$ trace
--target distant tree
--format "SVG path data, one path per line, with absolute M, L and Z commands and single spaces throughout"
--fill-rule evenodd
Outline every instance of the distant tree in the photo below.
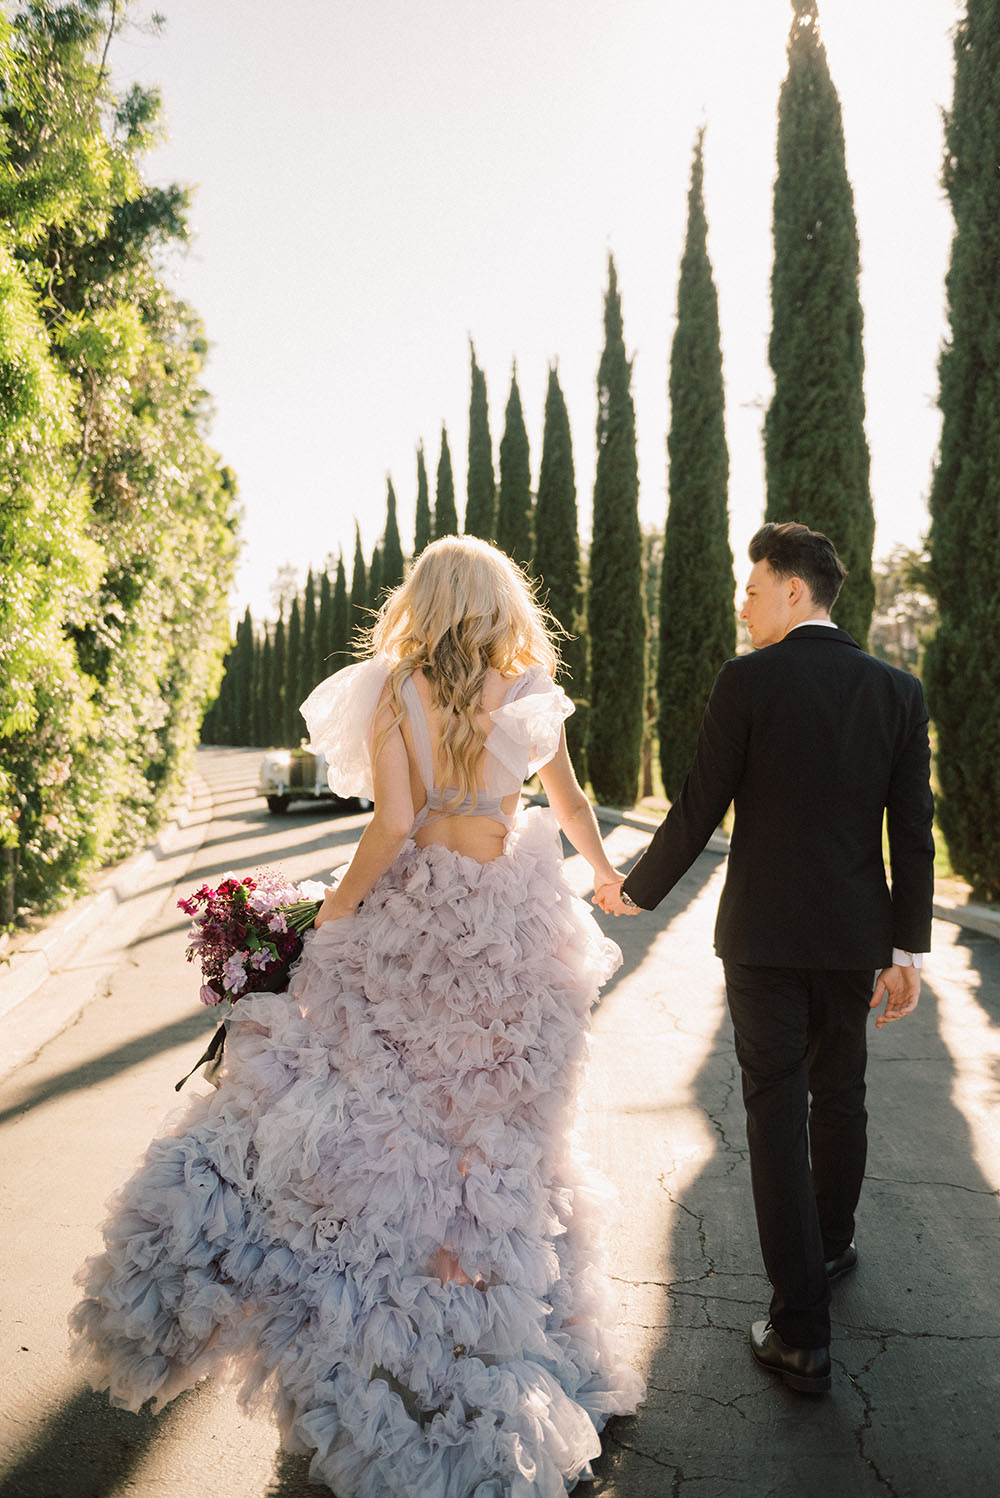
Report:
M 293 599 L 299 595 L 298 569 L 289 562 L 284 562 L 278 569 L 270 586 L 269 593 L 271 606 L 279 612 L 284 613 L 289 610 Z
M 342 554 L 338 559 L 334 588 L 332 617 L 333 627 L 328 668 L 330 674 L 348 664 L 350 660 L 351 609 L 346 586 L 346 574 Z
M 588 710 L 588 648 L 580 557 L 574 465 L 570 424 L 564 396 L 559 383 L 557 369 L 553 366 L 549 371 L 535 521 L 536 528 L 534 570 L 540 582 L 545 604 L 566 633 L 560 647 L 562 660 L 558 679 L 575 704 L 576 712 L 566 725 L 567 742 L 580 783 L 587 783 L 586 741 Z
M 329 675 L 337 667 L 330 659 L 334 648 L 333 589 L 328 568 L 320 574 L 316 633 L 317 639 L 316 668 L 318 681 Z
M 370 624 L 368 576 L 362 549 L 359 526 L 356 521 L 356 537 L 350 598 L 348 641 L 348 648 L 353 651 L 358 647 L 362 633 Z
M 736 652 L 733 559 L 729 539 L 728 490 L 729 463 L 724 421 L 724 392 L 717 296 L 708 253 L 703 191 L 703 131 L 697 135 L 688 200 L 687 232 L 679 279 L 676 323 L 670 363 L 669 499 L 659 602 L 659 643 L 657 680 L 659 755 L 664 788 L 671 801 L 677 797 L 690 766 L 703 713 L 714 679 L 725 660 Z
M 452 465 L 447 436 L 446 427 L 442 424 L 441 447 L 436 482 L 436 501 L 434 515 L 434 539 L 458 533 L 458 522 Z
M 291 604 L 286 642 L 286 666 L 283 735 L 286 746 L 297 747 L 305 727 L 298 710 L 303 699 L 300 695 L 302 640 L 302 633 L 300 600 L 297 596 Z
M 377 610 L 381 602 L 383 594 L 383 585 L 382 578 L 383 562 L 381 548 L 376 544 L 373 550 L 372 558 L 369 569 L 368 584 L 369 607 L 373 610 Z
M 269 628 L 265 622 L 258 639 L 257 691 L 257 743 L 263 747 L 275 744 L 276 738 L 273 711 L 274 677 L 273 672 L 273 652 Z
M 928 553 L 898 545 L 889 555 L 876 561 L 874 568 L 876 595 L 875 611 L 870 631 L 869 648 L 874 655 L 914 674 L 920 674 L 925 647 L 933 634 L 938 622 L 937 610 L 930 591 L 929 560 Z
M 387 506 L 386 521 L 382 551 L 382 586 L 388 591 L 393 590 L 403 581 L 405 566 L 397 520 L 397 504 L 391 478 L 387 478 Z
M 417 448 L 417 488 L 414 557 L 418 556 L 432 538 L 433 526 L 429 500 L 429 491 L 423 442 Z
M 937 730 L 938 814 L 954 870 L 971 884 L 976 898 L 1000 903 L 1000 587 L 1000 192 L 1000 0 L 969 0 L 955 33 L 954 101 L 947 117 L 944 180 L 955 222 L 947 281 L 950 332 L 939 362 L 939 403 L 943 416 L 939 456 L 931 487 L 930 583 L 940 614 L 940 624 L 926 652 L 928 704 Z
M 593 532 L 590 559 L 588 622 L 591 647 L 591 706 L 588 757 L 591 784 L 598 799 L 614 805 L 632 805 L 637 795 L 645 706 L 645 669 L 647 626 L 643 597 L 641 538 L 638 517 L 638 480 L 634 407 L 631 392 L 631 362 L 626 358 L 620 296 L 613 257 L 609 256 L 604 316 L 605 342 L 598 374 L 597 463 L 593 501 Z
M 467 484 L 467 503 L 465 517 L 465 533 L 492 541 L 496 532 L 496 489 L 489 422 L 486 381 L 483 371 L 478 367 L 474 347 L 470 338 L 471 374 Z
M 304 699 L 321 678 L 323 673 L 321 666 L 315 577 L 310 567 L 307 575 L 303 598 L 303 634 L 302 667 L 297 686 L 299 703 Z
M 788 71 L 781 90 L 778 113 L 777 164 L 773 206 L 774 251 L 770 361 L 774 374 L 774 394 L 764 422 L 768 521 L 798 520 L 830 536 L 849 572 L 834 612 L 837 622 L 864 646 L 875 600 L 871 571 L 874 518 L 869 482 L 870 455 L 865 434 L 863 320 L 858 288 L 859 250 L 852 189 L 846 169 L 840 104 L 820 36 L 816 0 L 792 0 L 794 14 L 788 46 Z
M 273 692 L 271 706 L 271 731 L 269 737 L 276 747 L 289 745 L 286 736 L 286 714 L 288 671 L 287 633 L 283 611 L 279 612 L 274 631 L 272 650 L 272 674 Z
M 529 567 L 533 561 L 534 540 L 529 448 L 515 366 L 505 413 L 505 427 L 499 450 L 500 483 L 497 510 L 496 537 L 498 546 L 522 566 Z

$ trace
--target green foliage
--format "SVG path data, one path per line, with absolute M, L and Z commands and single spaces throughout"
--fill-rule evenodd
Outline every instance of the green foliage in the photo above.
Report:
M 377 544 L 373 550 L 368 577 L 368 588 L 369 606 L 372 611 L 377 611 L 383 596 L 382 569 L 383 569 L 382 550 Z
M 530 567 L 534 554 L 532 497 L 531 490 L 529 447 L 515 367 L 505 413 L 505 427 L 499 450 L 500 478 L 496 526 L 497 545 L 522 566 Z
M 390 477 L 387 481 L 387 509 L 382 551 L 382 587 L 389 592 L 394 589 L 403 581 L 405 565 L 397 521 L 397 501 Z
M 333 596 L 332 621 L 332 633 L 327 661 L 327 675 L 349 663 L 350 619 L 350 605 L 346 585 L 346 574 L 342 556 L 338 560 Z
M 359 527 L 356 522 L 356 531 L 350 600 L 347 647 L 350 652 L 358 647 L 362 633 L 370 624 L 368 577 L 361 542 Z
M 579 780 L 587 782 L 586 733 L 589 706 L 588 697 L 589 658 L 580 557 L 574 463 L 569 417 L 555 366 L 549 370 L 535 520 L 536 529 L 534 571 L 540 582 L 542 599 L 567 636 L 561 643 L 560 681 L 577 708 L 566 726 L 568 746 Z
M 316 583 L 311 568 L 307 575 L 303 598 L 303 635 L 302 670 L 297 685 L 298 696 L 297 700 L 300 704 L 325 674 L 320 659 Z
M 234 481 L 205 442 L 209 407 L 200 381 L 205 338 L 197 318 L 162 285 L 156 260 L 161 247 L 184 237 L 186 194 L 178 188 L 152 189 L 143 184 L 139 158 L 153 137 L 158 103 L 155 93 L 135 88 L 123 99 L 113 98 L 102 64 L 105 43 L 125 9 L 102 0 L 22 1 L 12 19 L 0 21 L 0 208 L 7 232 L 0 250 L 0 464 L 5 497 L 0 532 L 0 837 L 16 852 L 17 882 L 0 917 L 60 902 L 94 864 L 122 855 L 157 825 L 182 784 L 205 704 L 217 689 L 228 626 L 225 603 L 235 561 L 236 496 Z
M 932 484 L 929 583 L 940 611 L 940 624 L 925 654 L 928 697 L 937 732 L 938 814 L 954 870 L 970 883 L 977 898 L 1000 902 L 1000 676 L 997 665 L 1000 634 L 1000 364 L 1000 90 L 1000 0 L 967 0 L 966 15 L 955 30 L 955 95 L 946 123 L 945 184 L 956 221 L 947 284 L 951 335 L 941 355 L 939 402 L 943 417 L 939 458 Z
M 290 747 L 298 746 L 303 730 L 303 723 L 298 710 L 304 694 L 300 696 L 299 675 L 303 646 L 300 600 L 297 596 L 292 602 L 288 624 L 286 640 L 286 685 L 282 739 L 283 744 Z
M 636 800 L 643 733 L 647 625 L 643 593 L 634 407 L 631 392 L 631 363 L 626 357 L 620 297 L 614 260 L 609 255 L 609 279 L 604 311 L 605 343 L 598 374 L 597 465 L 593 502 L 593 534 L 590 558 L 588 617 L 591 651 L 591 707 L 588 744 L 590 780 L 598 799 L 616 805 L 630 805 Z
M 415 521 L 414 557 L 418 556 L 432 538 L 432 520 L 429 499 L 429 491 L 423 442 L 417 448 L 417 491 Z
M 474 347 L 470 341 L 471 373 L 467 484 L 467 503 L 465 517 L 465 533 L 492 541 L 496 533 L 496 490 L 488 412 L 487 390 L 484 373 L 477 365 Z
M 733 561 L 729 538 L 728 493 L 729 464 L 724 425 L 724 393 L 717 296 L 708 254 L 703 192 L 703 130 L 698 135 L 691 174 L 686 241 L 681 264 L 670 370 L 669 497 L 658 613 L 659 637 L 657 684 L 660 764 L 665 793 L 672 801 L 678 795 L 691 762 L 703 712 L 713 681 L 724 660 L 736 652 Z
M 434 514 L 434 539 L 458 533 L 458 522 L 452 464 L 446 429 L 443 424 L 441 438 L 441 446 L 436 478 L 436 500 Z
M 796 0 L 788 48 L 788 70 L 779 99 L 776 179 L 773 206 L 774 251 L 770 360 L 774 375 L 774 395 L 765 420 L 767 521 L 798 520 L 830 536 L 849 573 L 835 610 L 836 621 L 864 646 L 875 600 L 871 569 L 874 520 L 869 484 L 869 454 L 864 428 L 862 316 L 858 287 L 859 255 L 852 189 L 846 171 L 841 111 L 819 32 L 815 0 Z

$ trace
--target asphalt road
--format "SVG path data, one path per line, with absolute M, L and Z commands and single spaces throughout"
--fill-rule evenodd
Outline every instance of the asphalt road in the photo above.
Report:
M 1000 945 L 955 926 L 938 924 L 920 1007 L 914 1017 L 871 1036 L 869 1170 L 859 1224 L 860 1268 L 834 1289 L 834 1392 L 823 1400 L 793 1395 L 751 1362 L 747 1326 L 766 1309 L 767 1295 L 752 1219 L 739 1088 L 711 931 L 724 860 L 706 853 L 656 914 L 606 924 L 625 951 L 625 964 L 594 1013 L 594 1048 L 580 1119 L 587 1146 L 622 1195 L 607 1242 L 608 1265 L 620 1292 L 621 1326 L 650 1390 L 646 1406 L 608 1430 L 593 1498 L 994 1498 L 1000 1467 L 1000 1277 L 997 1273 L 997 1200 L 1000 1183 Z M 5 1498 L 302 1498 L 321 1491 L 308 1483 L 306 1458 L 281 1454 L 268 1419 L 241 1415 L 230 1390 L 208 1382 L 182 1396 L 157 1418 L 110 1410 L 66 1361 L 65 1318 L 76 1297 L 71 1275 L 98 1245 L 102 1205 L 178 1101 L 172 1085 L 193 1061 L 217 1017 L 197 1004 L 197 974 L 182 961 L 187 922 L 174 902 L 203 879 L 274 863 L 293 878 L 320 877 L 348 857 L 365 819 L 304 806 L 273 819 L 252 794 L 255 754 L 202 750 L 198 764 L 210 787 L 211 813 L 157 869 L 126 920 L 108 922 L 57 977 L 0 1024 L 0 1041 L 27 1057 L 0 1087 L 0 1490 Z M 17 1027 L 65 1002 L 68 991 L 89 997 L 79 1016 L 31 1057 Z M 623 825 L 609 835 L 615 858 L 635 857 L 645 834 Z M 587 870 L 571 858 L 568 876 L 584 894 Z

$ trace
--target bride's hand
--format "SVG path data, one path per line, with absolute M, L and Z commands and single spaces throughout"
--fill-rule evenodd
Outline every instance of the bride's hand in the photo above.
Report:
M 318 929 L 327 922 L 344 918 L 355 913 L 352 909 L 344 905 L 343 901 L 338 901 L 338 887 L 332 886 L 327 888 L 321 905 L 314 922 L 314 928 Z

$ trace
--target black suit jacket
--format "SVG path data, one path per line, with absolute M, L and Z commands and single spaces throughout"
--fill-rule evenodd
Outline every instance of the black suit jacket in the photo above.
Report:
M 929 951 L 933 892 L 933 849 L 927 713 L 919 680 L 862 652 L 846 631 L 806 624 L 768 648 L 724 663 L 709 698 L 692 767 L 678 798 L 624 885 L 625 892 L 646 909 L 656 906 L 696 858 L 732 802 L 735 814 L 727 874 L 716 923 L 715 949 L 724 960 L 754 965 L 830 968 L 879 968 L 891 963 L 892 948 Z M 884 812 L 887 816 L 892 887 L 887 886 L 882 840 Z

